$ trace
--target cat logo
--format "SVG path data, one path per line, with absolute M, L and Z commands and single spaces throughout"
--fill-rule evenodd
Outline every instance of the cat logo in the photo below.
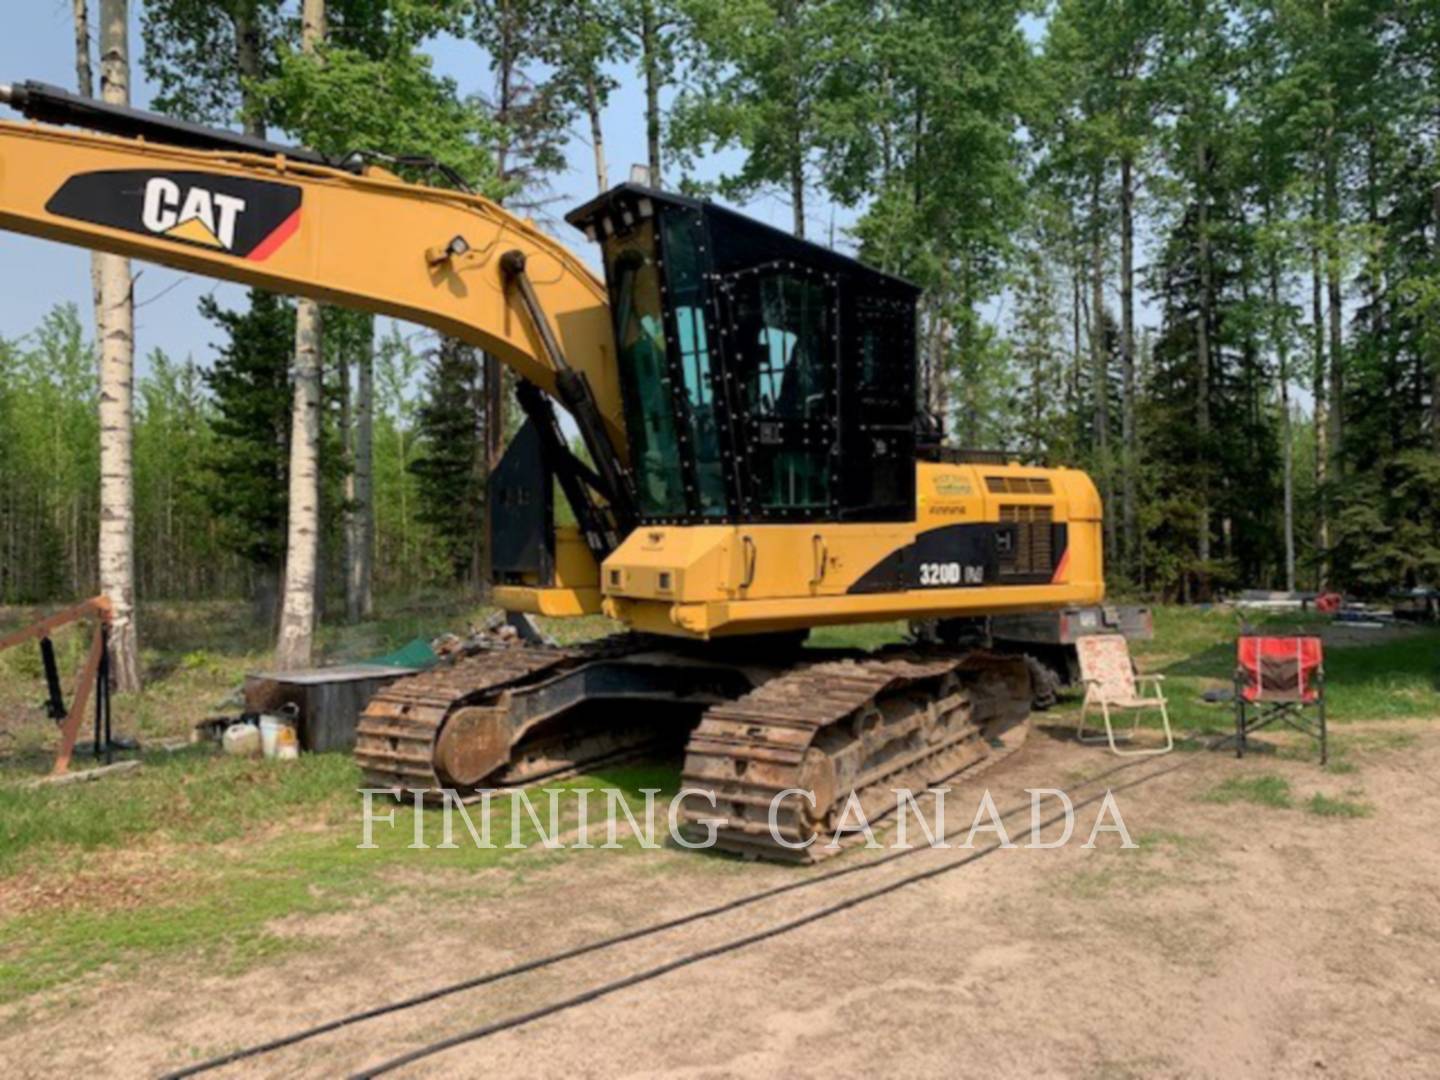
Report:
M 257 262 L 270 258 L 299 230 L 303 190 L 297 186 L 216 173 L 189 171 L 112 170 L 77 174 L 67 179 L 45 206 L 50 214 L 238 257 Z
M 245 200 L 196 186 L 183 193 L 178 184 L 165 176 L 155 176 L 146 183 L 141 220 L 147 230 L 198 244 L 230 250 L 234 247 L 236 220 L 246 207 Z

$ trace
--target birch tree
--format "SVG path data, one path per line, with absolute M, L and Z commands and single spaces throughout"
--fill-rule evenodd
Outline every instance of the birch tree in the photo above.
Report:
M 302 298 L 297 304 L 286 564 L 283 604 L 276 661 L 282 669 L 307 666 L 312 658 L 316 603 L 316 573 L 318 558 L 319 528 L 318 516 L 319 482 L 321 311 L 317 302 Z M 314 57 L 325 36 L 325 0 L 304 0 L 302 15 L 302 48 L 305 54 Z
M 100 590 L 110 599 L 114 614 L 111 641 L 113 679 L 117 690 L 132 691 L 141 687 L 135 609 L 134 499 L 133 482 L 133 406 L 134 360 L 132 281 L 129 259 L 111 255 L 97 255 L 100 324 L 96 327 L 100 345 L 100 508 L 98 560 Z M 102 99 L 110 104 L 129 105 L 128 3 L 124 0 L 100 0 L 100 58 Z

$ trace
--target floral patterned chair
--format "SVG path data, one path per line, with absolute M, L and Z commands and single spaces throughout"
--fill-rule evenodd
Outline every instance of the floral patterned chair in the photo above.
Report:
M 1077 727 L 1077 740 L 1088 743 L 1107 742 L 1115 755 L 1136 756 L 1167 753 L 1174 748 L 1174 738 L 1168 717 L 1167 704 L 1161 685 L 1163 675 L 1137 675 L 1129 653 L 1127 640 L 1119 634 L 1103 634 L 1079 637 L 1077 644 L 1082 680 L 1086 689 Z M 1119 737 L 1128 741 L 1138 728 L 1141 714 L 1146 710 L 1159 711 L 1166 738 L 1164 747 L 1120 749 L 1112 720 L 1112 710 L 1129 710 L 1134 714 L 1130 734 Z M 1104 734 L 1086 734 L 1086 721 L 1091 710 L 1098 708 L 1103 718 Z M 1153 693 L 1141 694 L 1141 687 L 1153 687 Z

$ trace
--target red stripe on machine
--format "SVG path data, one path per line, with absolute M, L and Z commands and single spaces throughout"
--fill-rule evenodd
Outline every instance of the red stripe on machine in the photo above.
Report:
M 1052 576 L 1052 583 L 1059 583 L 1063 578 L 1068 565 L 1069 554 L 1069 548 L 1067 547 L 1061 556 Z
M 301 211 L 298 207 L 294 212 L 263 240 L 247 257 L 249 261 L 265 261 L 298 230 Z

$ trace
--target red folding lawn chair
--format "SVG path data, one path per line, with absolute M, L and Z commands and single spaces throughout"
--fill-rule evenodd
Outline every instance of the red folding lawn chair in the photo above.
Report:
M 1318 637 L 1275 637 L 1241 636 L 1237 643 L 1237 664 L 1235 672 L 1236 737 L 1237 758 L 1245 754 L 1248 735 L 1277 720 L 1319 741 L 1322 766 L 1328 759 L 1322 643 Z

